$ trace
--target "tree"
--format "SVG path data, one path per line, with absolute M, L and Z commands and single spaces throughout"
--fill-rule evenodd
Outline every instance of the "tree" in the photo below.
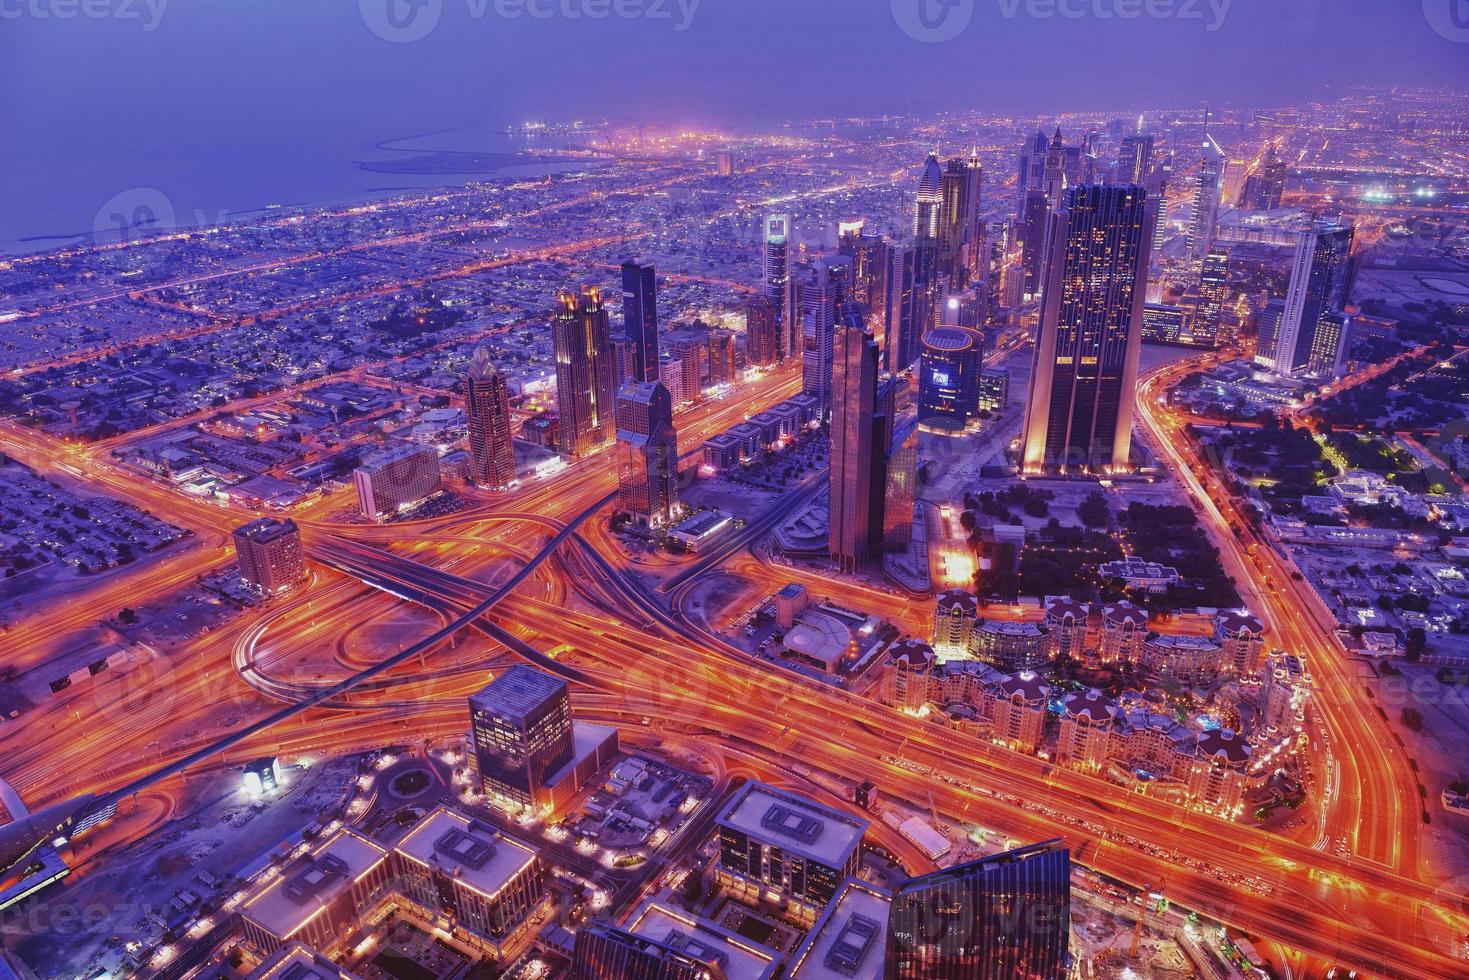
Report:
M 1080 504 L 1077 509 L 1077 515 L 1087 527 L 1097 529 L 1107 528 L 1111 523 L 1111 511 L 1104 494 L 1100 491 L 1092 491 Z
M 1427 644 L 1426 631 L 1420 627 L 1415 627 L 1407 631 L 1405 645 L 1405 656 L 1411 662 L 1416 662 L 1420 660 Z
M 138 614 L 131 607 L 125 607 L 120 611 L 118 619 L 125 625 L 135 625 L 139 620 Z

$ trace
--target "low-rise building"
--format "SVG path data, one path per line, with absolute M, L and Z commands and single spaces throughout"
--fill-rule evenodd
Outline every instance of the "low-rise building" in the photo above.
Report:
M 935 651 L 945 656 L 960 656 L 972 654 L 974 649 L 974 635 L 977 622 L 978 601 L 974 594 L 962 589 L 954 589 L 938 594 L 935 605 L 933 632 L 933 643 Z
M 1050 631 L 1051 641 L 1051 656 L 1053 660 L 1067 660 L 1080 663 L 1087 661 L 1089 620 L 1091 613 L 1090 606 L 1067 597 L 1052 597 L 1046 602 L 1043 622 Z
M 975 631 L 974 651 L 976 656 L 1006 672 L 1015 672 L 1038 669 L 1046 665 L 1049 659 L 1051 642 L 1049 629 L 1037 623 L 986 620 Z
M 1186 635 L 1153 635 L 1148 636 L 1144 644 L 1142 666 L 1154 679 L 1171 678 L 1196 687 L 1212 684 L 1218 680 L 1226 668 L 1222 649 L 1212 638 Z
M 920 713 L 930 700 L 930 682 L 935 660 L 934 647 L 912 638 L 893 643 L 888 652 L 888 671 L 884 678 L 883 699 L 888 704 L 911 713 Z
M 1142 590 L 1152 594 L 1163 594 L 1180 581 L 1180 575 L 1176 568 L 1142 560 L 1134 557 L 1129 557 L 1124 559 L 1104 563 L 1098 567 L 1098 574 L 1104 579 L 1121 579 L 1128 589 Z
M 1100 658 L 1103 664 L 1141 663 L 1143 646 L 1148 634 L 1148 613 L 1130 602 L 1122 601 L 1104 606 L 1102 612 L 1102 635 L 1100 647 Z
M 797 920 L 811 924 L 836 895 L 841 882 L 857 873 L 861 846 L 868 826 L 867 822 L 756 780 L 742 785 L 717 818 L 719 856 L 714 870 L 718 884 L 752 901 L 775 903 Z

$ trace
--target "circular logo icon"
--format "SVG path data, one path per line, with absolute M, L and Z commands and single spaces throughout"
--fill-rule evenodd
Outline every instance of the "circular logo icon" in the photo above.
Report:
M 379 38 L 392 43 L 410 43 L 424 38 L 436 28 L 442 13 L 442 0 L 359 0 L 359 11 L 365 25 Z
M 940 43 L 952 40 L 964 32 L 971 22 L 974 12 L 974 0 L 889 0 L 895 22 L 910 37 L 923 43 Z
M 1469 0 L 1423 0 L 1424 15 L 1431 28 L 1442 37 L 1456 43 L 1469 43 Z
M 168 197 L 156 189 L 139 187 L 120 192 L 103 204 L 94 217 L 92 232 L 93 242 L 100 244 L 114 244 L 171 232 L 177 229 L 176 215 L 172 204 Z

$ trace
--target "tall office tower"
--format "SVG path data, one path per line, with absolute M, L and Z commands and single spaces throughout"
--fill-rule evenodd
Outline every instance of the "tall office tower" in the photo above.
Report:
M 617 460 L 619 484 L 619 506 L 635 519 L 655 528 L 668 525 L 679 509 L 677 436 L 673 423 L 671 397 L 662 382 L 628 385 L 618 396 Z
M 941 200 L 938 227 L 938 245 L 937 274 L 947 276 L 952 289 L 963 289 L 968 283 L 975 260 L 974 249 L 979 236 L 979 209 L 982 179 L 982 170 L 975 151 L 968 160 L 950 159 L 940 177 Z
M 879 346 L 866 328 L 860 305 L 848 303 L 841 311 L 841 326 L 836 331 L 836 363 L 833 375 L 831 441 L 829 476 L 829 553 L 843 571 L 853 571 L 867 563 L 871 553 L 872 478 L 874 453 L 882 453 L 883 447 L 873 445 L 879 366 Z
M 1339 310 L 1327 310 L 1320 315 L 1316 326 L 1305 372 L 1310 377 L 1323 381 L 1333 380 L 1340 376 L 1345 350 L 1346 339 L 1351 321 L 1351 315 Z
M 888 552 L 902 552 L 908 548 L 912 539 L 916 495 L 918 432 L 917 423 L 911 421 L 905 425 L 898 423 L 897 432 L 891 437 L 885 464 L 885 483 L 882 502 L 882 547 Z
M 1042 130 L 1038 130 L 1022 147 L 1018 157 L 1017 201 L 1016 210 L 1017 217 L 1023 216 L 1025 211 L 1027 191 L 1043 188 L 1046 156 L 1050 147 L 1050 140 Z
M 697 942 L 682 942 L 677 945 L 628 932 L 606 923 L 593 923 L 576 930 L 571 980 L 726 980 L 726 975 L 716 960 L 701 960 L 692 951 L 700 946 Z
M 635 383 L 634 370 L 635 346 L 633 341 L 625 335 L 614 335 L 611 340 L 611 355 L 613 366 L 614 390 L 619 390 L 626 384 Z
M 469 698 L 473 747 L 483 792 L 529 808 L 537 808 L 545 801 L 548 779 L 572 759 L 574 749 L 568 686 L 564 680 L 525 664 L 512 665 L 485 687 Z
M 1113 472 L 1128 467 L 1149 253 L 1150 208 L 1142 188 L 1103 185 L 1069 190 L 1063 209 L 1052 217 L 1051 247 L 1023 437 L 1023 470 L 1028 473 L 1077 468 L 1092 472 Z
M 758 368 L 771 368 L 781 360 L 780 345 L 780 303 L 776 298 L 766 295 L 757 295 L 748 300 L 745 306 L 746 318 L 746 358 L 748 366 Z
M 1142 185 L 1147 177 L 1152 171 L 1152 160 L 1154 148 L 1154 136 L 1150 134 L 1134 134 L 1123 137 L 1119 146 L 1115 177 L 1115 182 L 1126 185 Z
M 925 426 L 961 431 L 978 415 L 980 378 L 984 364 L 984 334 L 977 330 L 956 326 L 943 326 L 931 330 L 924 336 L 920 372 L 918 421 Z
M 1167 189 L 1172 178 L 1173 164 L 1173 157 L 1170 152 L 1149 175 L 1143 185 L 1156 212 L 1152 240 L 1153 253 L 1161 256 L 1167 234 L 1169 223 L 1167 200 Z
M 1253 361 L 1259 367 L 1272 371 L 1276 370 L 1277 356 L 1280 349 L 1279 343 L 1286 312 L 1285 299 L 1273 298 L 1265 304 L 1260 314 L 1257 338 Z
M 441 486 L 441 476 L 438 452 L 431 446 L 413 443 L 401 443 L 380 450 L 365 458 L 353 474 L 362 515 L 370 520 L 379 521 L 408 509 L 438 492 Z
M 823 418 L 831 411 L 832 399 L 833 345 L 838 312 L 849 299 L 851 286 L 851 261 L 843 256 L 818 261 L 811 280 L 801 292 L 803 393 L 816 397 L 822 406 Z
M 1283 376 L 1292 377 L 1308 374 L 1316 333 L 1322 314 L 1343 308 L 1348 297 L 1350 262 L 1354 236 L 1353 227 L 1334 221 L 1316 221 L 1311 228 L 1300 231 L 1276 352 L 1274 370 Z
M 711 329 L 708 335 L 708 372 L 710 387 L 716 387 L 734 383 L 737 379 L 737 365 L 735 335 L 731 330 Z
M 659 349 L 655 270 L 653 266 L 626 260 L 621 268 L 623 310 L 626 335 L 631 342 L 634 361 L 632 379 L 640 384 L 658 380 Z
M 1242 207 L 1251 210 L 1273 210 L 1280 207 L 1283 195 L 1288 169 L 1285 163 L 1278 158 L 1275 145 L 1272 143 L 1267 149 L 1265 158 L 1259 170 L 1246 178 L 1241 203 Z
M 256 520 L 235 529 L 232 534 L 236 552 L 236 561 L 241 579 L 247 587 L 267 595 L 277 595 L 288 591 L 307 577 L 299 529 L 291 519 L 279 520 L 267 517 Z
M 1043 175 L 1040 188 L 1046 195 L 1052 206 L 1058 206 L 1064 191 L 1076 182 L 1068 179 L 1067 167 L 1068 161 L 1067 149 L 1062 140 L 1061 130 L 1058 126 L 1050 142 L 1044 158 Z
M 514 450 L 510 422 L 508 382 L 489 359 L 488 351 L 481 346 L 475 352 L 465 379 L 466 415 L 471 461 L 471 479 L 478 485 L 493 488 L 505 487 L 515 480 Z
M 1200 274 L 1199 301 L 1193 315 L 1189 331 L 1191 342 L 1194 346 L 1213 347 L 1217 345 L 1222 329 L 1224 309 L 1227 301 L 1229 280 L 1228 269 L 1229 252 L 1224 248 L 1216 245 L 1206 255 Z
M 885 977 L 891 980 L 1057 980 L 1067 975 L 1070 937 L 1070 856 L 1060 839 L 1003 853 L 910 880 L 895 891 L 891 906 Z
M 608 314 L 599 287 L 583 287 L 579 295 L 565 288 L 559 292 L 552 323 L 552 337 L 555 356 L 560 433 L 560 450 L 564 455 L 581 456 L 600 448 L 612 438 L 615 431 L 615 394 Z
M 1033 190 L 1027 193 L 1021 228 L 1021 291 L 1023 300 L 1028 301 L 1039 297 L 1043 286 L 1047 240 L 1052 202 L 1043 190 Z
M 891 456 L 893 440 L 898 420 L 897 395 L 900 385 L 906 391 L 907 385 L 893 375 L 879 378 L 875 394 L 870 440 L 872 448 L 871 459 L 868 471 L 868 528 L 866 533 L 869 554 L 880 555 L 884 549 L 885 512 L 888 484 L 887 467 Z
M 792 308 L 791 285 L 791 219 L 789 215 L 772 215 L 766 218 L 764 228 L 763 291 L 777 302 L 779 318 L 778 338 L 780 360 L 787 360 L 799 350 L 798 339 L 799 326 Z
M 930 294 L 927 284 L 916 281 L 917 255 L 913 245 L 905 243 L 893 246 L 890 251 L 887 316 L 886 316 L 884 349 L 887 371 L 896 374 L 907 370 L 918 356 L 918 342 L 929 316 L 926 300 Z
M 846 230 L 840 237 L 839 254 L 851 260 L 852 272 L 852 299 L 863 304 L 874 330 L 886 323 L 887 310 L 889 301 L 888 286 L 890 262 L 888 244 L 884 236 L 865 233 L 859 224 Z
M 1204 138 L 1201 147 L 1201 162 L 1191 209 L 1187 243 L 1189 260 L 1197 264 L 1202 262 L 1212 244 L 1220 208 L 1226 164 L 1226 155 L 1208 132 L 1206 113 Z
M 943 204 L 943 174 L 937 153 L 932 153 L 926 160 L 915 199 L 913 227 L 913 238 L 916 258 L 915 275 L 918 280 L 931 281 L 939 270 L 939 257 Z

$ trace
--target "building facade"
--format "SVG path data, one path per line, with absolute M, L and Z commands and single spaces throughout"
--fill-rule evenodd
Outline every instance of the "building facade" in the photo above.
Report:
M 476 350 L 465 378 L 466 418 L 471 459 L 470 479 L 478 485 L 491 488 L 504 488 L 515 480 L 515 459 L 510 417 L 508 381 L 491 363 L 487 349 L 481 347 Z
M 560 426 L 560 450 L 563 455 L 582 456 L 595 451 L 611 441 L 615 433 L 615 375 L 611 347 L 609 317 L 599 287 L 584 287 L 579 294 L 566 290 L 559 291 L 552 321 L 552 337 L 556 363 L 556 385 Z

